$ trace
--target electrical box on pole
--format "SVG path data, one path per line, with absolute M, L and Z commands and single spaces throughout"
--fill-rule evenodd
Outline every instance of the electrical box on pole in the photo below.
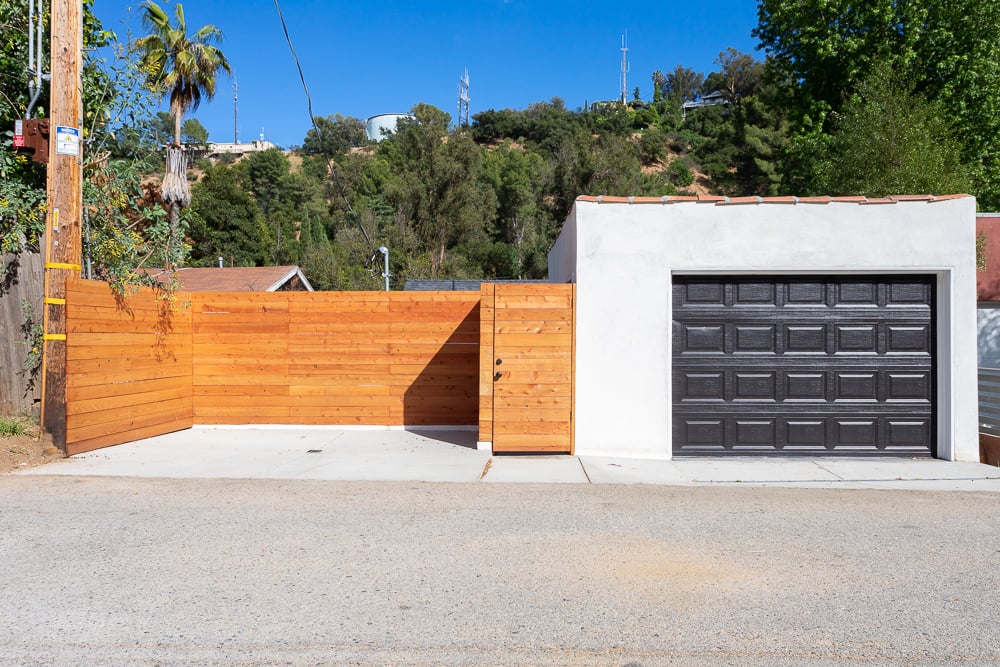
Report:
M 41 425 L 52 437 L 54 445 L 66 451 L 66 404 L 66 285 L 68 278 L 80 276 L 82 249 L 81 239 L 83 150 L 81 131 L 83 125 L 81 90 L 82 26 L 82 0 L 51 0 L 51 42 L 50 132 L 55 136 L 48 142 L 47 215 L 44 237 L 45 254 Z
M 49 155 L 49 135 L 50 123 L 49 119 L 28 119 L 24 120 L 15 120 L 13 144 L 18 153 L 29 154 L 34 162 L 44 164 L 48 163 Z

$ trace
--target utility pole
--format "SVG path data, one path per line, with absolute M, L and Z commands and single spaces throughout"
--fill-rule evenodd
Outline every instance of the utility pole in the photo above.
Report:
M 66 451 L 66 285 L 69 277 L 79 277 L 81 269 L 82 165 L 82 101 L 81 90 L 82 26 L 82 0 L 51 0 L 51 41 L 50 132 L 46 211 L 43 335 L 41 426 L 52 436 L 54 446 Z

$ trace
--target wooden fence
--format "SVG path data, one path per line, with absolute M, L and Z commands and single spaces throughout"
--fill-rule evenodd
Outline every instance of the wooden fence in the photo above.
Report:
M 67 452 L 71 454 L 191 427 L 193 423 L 191 318 L 190 309 L 183 307 L 186 294 L 175 294 L 174 306 L 146 287 L 128 298 L 118 297 L 106 283 L 76 279 L 67 281 L 67 321 L 66 426 Z
M 25 253 L 18 255 L 0 255 L 0 350 L 0 415 L 14 415 L 31 413 L 37 409 L 40 401 L 40 375 L 33 376 L 23 368 L 30 351 L 30 326 L 22 309 L 22 302 L 27 302 L 33 312 L 33 320 L 41 325 L 42 314 L 43 280 L 42 255 L 35 253 Z
M 289 292 L 281 293 L 195 293 L 193 312 L 195 421 L 202 424 L 469 425 L 477 423 L 478 387 L 479 294 L 475 292 Z
M 201 424 L 474 425 L 478 416 L 479 294 L 474 292 L 220 293 L 185 293 L 175 295 L 172 311 L 148 289 L 126 298 L 117 298 L 105 283 L 89 281 L 71 282 L 67 299 L 67 449 L 73 453 Z
M 384 425 L 388 426 L 475 425 L 508 447 L 497 451 L 572 451 L 572 285 L 483 288 L 491 296 L 481 315 L 489 316 L 488 335 L 481 336 L 480 292 L 379 292 L 185 293 L 173 295 L 172 306 L 147 288 L 127 298 L 117 298 L 105 282 L 70 281 L 67 296 L 67 450 L 74 453 L 202 424 Z M 481 383 L 481 344 L 490 374 L 495 353 L 506 356 L 503 385 L 495 392 L 487 374 Z

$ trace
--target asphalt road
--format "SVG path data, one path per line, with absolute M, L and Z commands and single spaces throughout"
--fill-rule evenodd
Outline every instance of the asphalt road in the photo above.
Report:
M 316 665 L 321 664 L 534 665 L 992 665 L 1000 663 L 1000 494 L 766 488 L 167 480 L 2 476 L 0 480 L 0 665 Z

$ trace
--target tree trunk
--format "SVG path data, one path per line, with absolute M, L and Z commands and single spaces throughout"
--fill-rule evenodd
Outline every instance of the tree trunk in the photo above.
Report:
M 190 204 L 190 192 L 186 175 L 187 159 L 183 148 L 178 146 L 167 147 L 166 158 L 166 171 L 161 188 L 161 196 L 165 204 L 170 207 L 169 231 L 167 238 L 166 258 L 167 271 L 171 268 L 178 233 L 180 208 Z
M 181 130 L 182 116 L 183 114 L 181 109 L 172 105 L 171 113 L 174 119 L 174 146 L 181 147 Z

